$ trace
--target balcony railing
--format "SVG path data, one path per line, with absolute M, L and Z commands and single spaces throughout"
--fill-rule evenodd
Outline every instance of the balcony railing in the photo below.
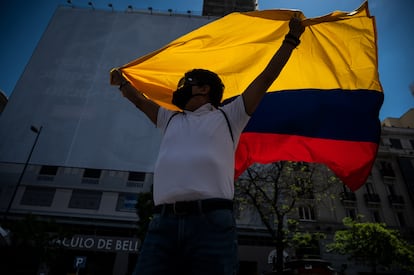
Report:
M 384 168 L 380 170 L 381 173 L 383 177 L 390 177 L 395 178 L 395 172 L 391 169 L 389 169 L 389 168 L 385 169 Z
M 404 198 L 402 196 L 398 195 L 389 195 L 388 197 L 390 204 L 397 205 L 403 205 L 404 203 Z
M 340 197 L 342 201 L 355 202 L 356 200 L 356 196 L 354 192 L 342 192 L 340 196 Z
M 374 193 L 366 193 L 365 195 L 364 193 L 364 198 L 366 202 L 366 203 L 371 204 L 379 204 L 381 200 L 380 199 L 379 195 Z

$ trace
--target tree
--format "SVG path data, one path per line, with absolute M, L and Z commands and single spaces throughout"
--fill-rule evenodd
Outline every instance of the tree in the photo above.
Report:
M 0 266 L 2 271 L 12 274 L 21 272 L 26 273 L 35 274 L 37 270 L 40 266 L 47 267 L 51 273 L 56 274 L 60 273 L 58 262 L 63 249 L 58 241 L 66 237 L 73 235 L 73 232 L 64 225 L 59 224 L 52 219 L 42 217 L 29 213 L 22 219 L 16 220 L 10 223 L 9 226 L 11 233 L 11 246 L 2 248 L 1 254 L 3 262 Z M 29 260 L 24 262 L 19 261 L 22 257 Z
M 140 240 L 144 240 L 146 234 L 148 229 L 149 224 L 151 220 L 154 208 L 153 196 L 153 192 L 151 191 L 152 192 L 147 192 L 139 193 L 138 195 L 136 207 L 136 212 L 139 218 L 138 223 L 138 236 Z
M 306 255 L 314 255 L 316 250 L 317 252 L 319 249 L 319 241 L 325 239 L 326 237 L 327 236 L 323 233 L 319 232 L 311 232 L 313 233 L 296 231 L 292 234 L 289 235 L 293 236 L 289 239 L 289 244 L 287 244 L 291 247 L 294 247 L 296 251 L 296 255 L 298 258 L 302 258 Z
M 358 261 L 370 266 L 375 275 L 378 266 L 382 266 L 389 269 L 394 266 L 410 271 L 414 271 L 414 246 L 409 244 L 401 238 L 398 231 L 387 228 L 385 223 L 364 223 L 355 221 L 348 217 L 343 220 L 346 229 L 335 232 L 334 242 L 326 246 L 329 252 L 334 252 L 345 255 L 348 255 L 350 260 Z
M 290 242 L 297 231 L 297 220 L 300 218 L 314 218 L 314 205 L 315 201 L 322 201 L 322 198 L 331 194 L 328 191 L 332 185 L 340 181 L 324 166 L 315 164 L 284 161 L 265 165 L 256 164 L 248 168 L 244 174 L 240 176 L 236 183 L 236 199 L 239 203 L 242 210 L 245 206 L 249 207 L 252 206 L 259 216 L 261 221 L 270 235 L 277 252 L 276 257 L 276 261 L 273 261 L 273 267 L 274 271 L 283 272 L 283 252 L 286 247 L 295 245 L 295 242 Z M 298 216 L 299 207 L 310 211 L 302 212 L 307 217 Z M 301 244 L 307 239 L 303 238 Z M 293 216 L 296 219 L 288 219 Z M 314 240 L 317 236 L 310 238 Z

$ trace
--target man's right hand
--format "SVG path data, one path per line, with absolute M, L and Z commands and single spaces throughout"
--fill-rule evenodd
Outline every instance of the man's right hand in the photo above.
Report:
M 111 85 L 115 85 L 119 86 L 120 85 L 126 80 L 123 76 L 121 71 L 117 68 L 113 68 L 110 72 L 110 83 Z
M 300 18 L 295 16 L 296 17 L 291 18 L 290 23 L 289 21 L 289 26 L 290 30 L 289 33 L 295 37 L 299 39 L 302 34 L 303 33 L 305 28 L 304 27 L 302 23 Z

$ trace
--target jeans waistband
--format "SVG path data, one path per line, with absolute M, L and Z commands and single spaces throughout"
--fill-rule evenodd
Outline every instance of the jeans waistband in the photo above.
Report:
M 183 201 L 170 204 L 165 204 L 159 205 L 154 207 L 154 213 L 161 214 L 171 214 L 179 216 L 195 214 L 200 214 L 223 209 L 233 210 L 233 201 L 226 199 L 204 199 L 206 200 Z

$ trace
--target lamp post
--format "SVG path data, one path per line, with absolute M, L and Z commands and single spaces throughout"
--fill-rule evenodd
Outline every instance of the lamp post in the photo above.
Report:
M 29 154 L 22 171 L 17 182 L 10 200 L 7 208 L 4 214 L 4 218 L 3 216 L 4 221 L 6 221 L 17 192 L 28 165 L 37 142 L 42 129 L 42 125 L 38 128 L 32 125 L 31 124 L 30 130 L 35 133 L 36 133 L 36 137 Z

